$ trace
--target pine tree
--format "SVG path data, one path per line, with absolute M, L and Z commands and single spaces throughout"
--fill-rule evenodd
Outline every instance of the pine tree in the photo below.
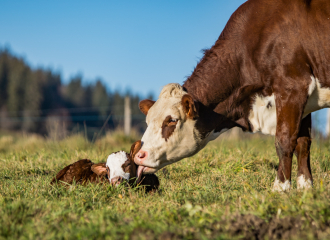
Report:
M 7 100 L 7 87 L 8 83 L 9 67 L 9 63 L 10 57 L 8 52 L 6 51 L 2 52 L 0 52 L 0 110 L 6 104 Z
M 40 124 L 41 119 L 39 117 L 41 112 L 40 111 L 42 100 L 43 93 L 42 92 L 42 81 L 37 77 L 37 73 L 35 72 L 31 72 L 31 70 L 27 70 L 25 81 L 24 106 L 24 114 L 23 112 L 24 121 L 22 126 L 23 130 L 31 132 L 38 132 L 38 129 L 37 129 Z
M 71 102 L 74 106 L 79 107 L 85 107 L 86 105 L 86 91 L 82 85 L 82 78 L 81 76 L 77 76 L 73 78 L 65 88 L 64 95 L 67 100 Z
M 97 80 L 97 81 L 92 91 L 92 106 L 97 108 L 100 115 L 105 116 L 109 114 L 110 104 L 110 98 L 105 87 L 100 80 Z
M 22 124 L 25 96 L 25 85 L 27 77 L 29 70 L 28 68 L 21 59 L 13 59 L 10 65 L 11 70 L 9 71 L 8 80 L 8 87 L 7 85 L 8 93 L 7 91 L 8 96 L 7 107 L 9 115 L 11 118 L 11 127 L 9 128 L 16 129 L 20 129 Z
M 59 74 L 56 74 L 50 71 L 47 71 L 40 69 L 38 70 L 37 70 L 35 75 L 39 80 L 39 82 L 42 82 L 42 89 L 43 87 L 42 94 L 43 92 L 42 100 L 41 109 L 45 109 L 44 114 L 47 114 L 53 110 L 51 109 L 56 109 L 64 107 L 72 107 L 67 104 L 66 104 L 64 99 L 63 98 L 63 93 L 61 92 L 62 88 L 61 78 Z

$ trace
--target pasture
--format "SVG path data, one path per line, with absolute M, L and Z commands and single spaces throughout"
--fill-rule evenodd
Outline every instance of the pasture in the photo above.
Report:
M 130 145 L 137 137 L 127 138 L 118 133 L 113 133 L 92 143 L 87 141 L 80 135 L 75 135 L 60 141 L 47 140 L 36 136 L 10 136 L 4 135 L 0 137 L 0 239 L 226 239 L 230 238 L 237 239 L 330 239 L 330 185 L 329 181 L 330 165 L 330 151 L 328 142 L 314 141 L 311 154 L 314 183 L 314 190 L 297 192 L 295 179 L 297 166 L 294 158 L 292 189 L 289 193 L 273 193 L 271 189 L 278 164 L 273 138 L 268 138 L 234 141 L 217 140 L 193 157 L 167 167 L 157 173 L 161 184 L 159 192 L 147 195 L 139 188 L 132 189 L 123 187 L 115 189 L 110 186 L 91 185 L 87 187 L 76 185 L 66 188 L 58 186 L 50 186 L 49 182 L 61 168 L 81 158 L 88 158 L 96 163 L 104 161 L 111 152 L 121 150 L 129 151 Z

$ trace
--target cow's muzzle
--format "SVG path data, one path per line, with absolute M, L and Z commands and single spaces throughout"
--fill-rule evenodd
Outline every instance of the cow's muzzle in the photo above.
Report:
M 141 180 L 143 175 L 146 174 L 152 174 L 156 172 L 157 172 L 158 169 L 144 166 L 143 165 L 139 165 L 137 171 L 137 183 L 140 183 Z
M 140 149 L 138 153 L 135 155 L 134 162 L 138 165 L 143 165 L 143 162 L 146 161 L 147 157 L 148 159 L 148 152 L 144 150 Z
M 156 172 L 157 172 L 158 169 L 156 168 L 146 166 L 144 165 L 149 165 L 146 163 L 146 159 L 147 161 L 149 155 L 147 151 L 140 149 L 138 153 L 135 155 L 134 160 L 135 164 L 139 165 L 138 166 L 137 173 L 137 182 L 139 183 L 142 178 L 142 175 L 145 174 L 152 174 Z

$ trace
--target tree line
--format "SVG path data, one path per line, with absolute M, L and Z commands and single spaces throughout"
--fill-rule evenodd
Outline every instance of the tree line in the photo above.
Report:
M 104 127 L 112 129 L 122 125 L 124 112 L 124 102 L 125 96 L 129 96 L 131 101 L 132 125 L 140 131 L 145 127 L 144 122 L 145 116 L 138 110 L 138 105 L 140 97 L 129 92 L 125 93 L 118 91 L 109 91 L 100 79 L 96 79 L 92 84 L 82 84 L 82 76 L 75 76 L 66 84 L 63 83 L 60 74 L 48 69 L 41 68 L 33 69 L 28 65 L 24 59 L 16 56 L 8 50 L 0 50 L 0 129 L 39 133 L 45 135 L 49 134 L 53 131 L 73 131 L 74 129 L 87 130 L 95 130 Z

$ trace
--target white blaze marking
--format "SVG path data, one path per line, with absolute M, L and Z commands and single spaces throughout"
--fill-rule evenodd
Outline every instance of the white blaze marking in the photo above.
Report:
M 258 95 L 256 96 L 255 101 L 250 112 L 249 119 L 249 120 L 253 127 L 253 132 L 261 132 L 264 134 L 275 135 L 277 122 L 276 111 L 275 99 L 274 94 L 273 95 L 265 97 Z
M 284 183 L 280 182 L 280 180 L 276 177 L 273 187 L 273 192 L 282 192 L 289 191 L 291 188 L 291 182 L 288 180 L 287 179 Z
M 307 189 L 312 188 L 313 184 L 311 180 L 310 179 L 306 179 L 304 175 L 300 175 L 297 179 L 297 189 Z
M 129 173 L 125 173 L 123 169 L 122 170 L 122 165 L 124 164 L 126 160 L 128 160 L 126 153 L 123 151 L 121 151 L 117 153 L 114 153 L 108 156 L 106 166 L 109 167 L 110 171 L 110 174 L 109 181 L 115 177 L 119 177 L 119 176 L 129 181 L 130 175 Z

